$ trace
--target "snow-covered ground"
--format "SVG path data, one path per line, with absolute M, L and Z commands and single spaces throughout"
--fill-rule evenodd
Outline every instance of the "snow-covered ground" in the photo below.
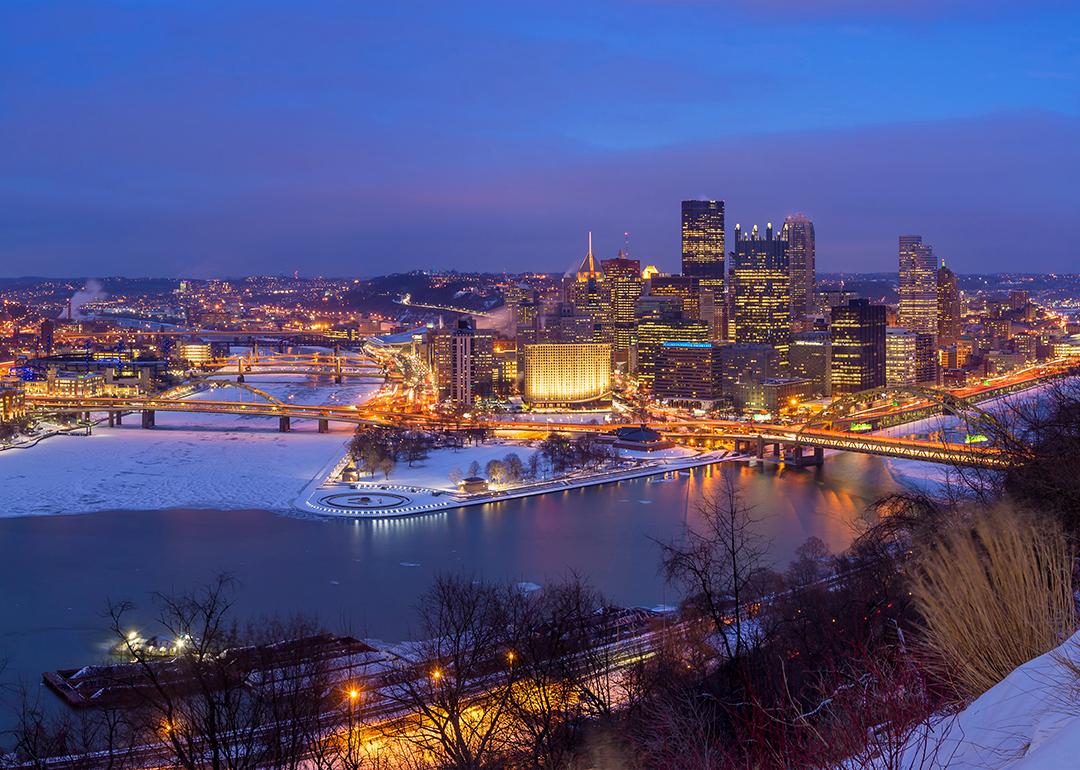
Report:
M 294 420 L 292 433 L 278 433 L 276 418 L 157 412 L 155 430 L 141 430 L 138 415 L 129 415 L 121 428 L 95 427 L 92 436 L 56 436 L 30 448 L 0 452 L 0 516 L 48 515 L 122 509 L 152 510 L 185 507 L 287 511 L 312 480 L 338 461 L 352 432 L 352 425 L 331 423 L 331 433 L 319 434 L 314 421 Z M 304 376 L 258 375 L 247 378 L 247 382 L 283 400 L 312 404 L 349 404 L 362 402 L 378 385 L 368 384 L 331 385 L 324 381 L 316 385 Z M 250 401 L 256 396 L 239 388 L 220 388 L 193 397 Z
M 913 736 L 900 763 L 888 762 L 887 767 L 908 770 L 928 770 L 940 768 L 956 770 L 1053 770 L 1080 767 L 1080 695 L 1077 688 L 1080 683 L 1080 636 L 1079 632 L 1060 647 L 1021 666 L 954 717 L 944 718 L 929 731 Z
M 529 459 L 537 450 L 525 444 L 506 441 L 454 449 L 440 449 L 432 451 L 426 460 L 417 461 L 412 468 L 404 461 L 399 462 L 390 476 L 389 481 L 395 484 L 457 492 L 457 485 L 451 481 L 450 472 L 455 469 L 465 478 L 471 463 L 476 462 L 480 465 L 480 476 L 486 476 L 484 469 L 490 460 L 503 460 L 509 453 L 517 454 L 524 463 L 528 463 Z M 362 474 L 362 481 L 372 480 L 366 474 Z M 374 480 L 383 481 L 383 475 L 377 474 Z

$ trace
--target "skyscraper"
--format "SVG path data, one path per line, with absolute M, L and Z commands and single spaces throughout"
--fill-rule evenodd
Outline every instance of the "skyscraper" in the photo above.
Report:
M 592 254 L 592 232 L 588 237 L 588 249 L 576 273 L 565 276 L 564 281 L 565 299 L 573 304 L 578 310 L 591 316 L 594 322 L 594 342 L 602 342 L 609 336 L 610 324 L 607 316 L 604 298 L 605 291 L 603 270 Z
M 792 313 L 794 320 L 799 320 L 806 315 L 816 312 L 815 293 L 816 270 L 815 253 L 815 234 L 813 222 L 801 212 L 786 217 L 782 231 L 782 237 L 789 243 L 787 247 L 791 280 Z
M 682 202 L 681 236 L 682 250 L 682 274 L 700 279 L 701 286 L 713 289 L 718 295 L 722 293 L 724 282 L 725 242 L 724 202 L 715 200 L 687 200 Z
M 930 246 L 922 242 L 922 237 L 915 235 L 901 235 L 899 239 L 899 325 L 916 332 L 936 334 L 938 330 L 938 264 Z
M 739 343 L 767 344 L 777 349 L 781 365 L 786 367 L 791 336 L 791 296 L 789 263 L 787 253 L 787 241 L 780 237 L 774 237 L 772 224 L 768 223 L 764 237 L 760 236 L 756 224 L 749 235 L 742 232 L 740 226 L 736 225 L 736 241 L 733 256 L 732 287 L 734 302 L 735 340 Z
M 961 336 L 963 329 L 962 312 L 960 296 L 956 275 L 950 269 L 945 267 L 944 260 L 937 276 L 938 296 L 938 327 L 937 331 L 940 341 L 955 341 Z
M 886 308 L 882 305 L 873 305 L 866 299 L 853 299 L 843 306 L 838 306 L 832 309 L 830 378 L 833 395 L 857 392 L 886 384 Z
M 888 327 L 886 333 L 886 384 L 912 384 L 916 382 L 917 355 L 917 346 L 918 334 L 902 327 Z
M 490 397 L 493 387 L 494 349 L 494 332 L 487 330 L 478 330 L 471 318 L 461 319 L 453 329 L 438 329 L 431 332 L 430 356 L 436 386 L 440 400 L 471 404 L 477 398 Z
M 621 249 L 615 259 L 602 260 L 601 264 L 604 275 L 605 297 L 608 308 L 608 320 L 612 328 L 611 340 L 616 357 L 625 357 L 633 343 L 636 324 L 635 307 L 643 289 L 640 262 L 626 257 Z

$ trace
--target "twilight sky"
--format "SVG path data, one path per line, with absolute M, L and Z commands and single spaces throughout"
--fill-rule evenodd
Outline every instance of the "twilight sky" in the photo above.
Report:
M 1076 224 L 1080 203 L 1080 3 L 1063 0 L 583 0 L 426 2 L 222 0 L 4 0 L 0 5 L 0 275 L 234 275 L 261 273 L 368 275 L 421 267 L 563 270 L 579 259 L 591 227 L 598 256 L 613 256 L 629 230 L 632 257 L 678 270 L 679 201 L 690 196 L 726 199 L 729 229 L 803 210 L 816 222 L 819 270 L 895 270 L 897 234 L 920 232 L 957 271 L 1080 271 Z

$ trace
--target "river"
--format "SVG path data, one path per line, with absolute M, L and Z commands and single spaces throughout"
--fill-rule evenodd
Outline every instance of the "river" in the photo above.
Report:
M 415 601 L 439 572 L 456 571 L 489 579 L 542 584 L 574 572 L 586 577 L 617 604 L 650 606 L 677 603 L 678 597 L 658 574 L 659 541 L 672 540 L 696 520 L 695 503 L 718 482 L 720 465 L 681 475 L 635 480 L 420 517 L 380 522 L 302 518 L 257 510 L 200 510 L 122 511 L 0 519 L 0 657 L 8 660 L 2 679 L 36 685 L 43 671 L 101 660 L 109 638 L 103 611 L 107 599 L 135 601 L 139 628 L 152 632 L 151 591 L 182 591 L 208 582 L 219 572 L 229 572 L 239 580 L 236 599 L 239 619 L 299 612 L 315 616 L 330 629 L 393 641 L 411 636 Z M 760 518 L 760 533 L 772 542 L 771 559 L 782 568 L 805 539 L 816 534 L 834 551 L 847 547 L 872 501 L 898 486 L 889 461 L 867 456 L 840 454 L 830 456 L 822 469 L 733 466 L 744 499 Z

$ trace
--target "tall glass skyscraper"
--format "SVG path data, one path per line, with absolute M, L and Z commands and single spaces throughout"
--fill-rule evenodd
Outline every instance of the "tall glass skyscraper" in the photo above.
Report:
M 708 200 L 687 200 L 682 202 L 681 238 L 682 248 L 682 275 L 699 278 L 702 286 L 721 293 L 724 285 L 725 239 L 724 201 Z
M 833 308 L 830 331 L 832 348 L 831 352 L 830 377 L 833 395 L 857 392 L 886 384 L 887 367 L 886 324 L 886 308 L 882 305 L 875 305 L 864 299 L 852 299 L 845 305 Z
M 759 235 L 758 226 L 754 226 L 750 234 L 744 234 L 736 224 L 735 250 L 732 254 L 733 262 L 731 291 L 734 297 L 735 341 L 739 343 L 767 344 L 777 349 L 782 367 L 787 365 L 792 331 L 790 271 L 787 250 L 788 242 L 781 237 L 774 237 L 772 224 L 768 223 L 764 237 Z
M 931 247 L 923 243 L 920 235 L 901 235 L 899 241 L 899 324 L 912 331 L 937 335 L 938 330 L 938 264 Z
M 815 312 L 815 282 L 816 276 L 815 253 L 815 234 L 813 222 L 801 212 L 786 217 L 782 231 L 782 237 L 789 243 L 787 248 L 790 268 L 791 280 L 792 314 L 796 320 Z
M 938 292 L 938 337 L 943 340 L 954 341 L 960 337 L 963 329 L 963 323 L 961 301 L 957 278 L 953 271 L 945 266 L 944 259 L 937 278 Z

